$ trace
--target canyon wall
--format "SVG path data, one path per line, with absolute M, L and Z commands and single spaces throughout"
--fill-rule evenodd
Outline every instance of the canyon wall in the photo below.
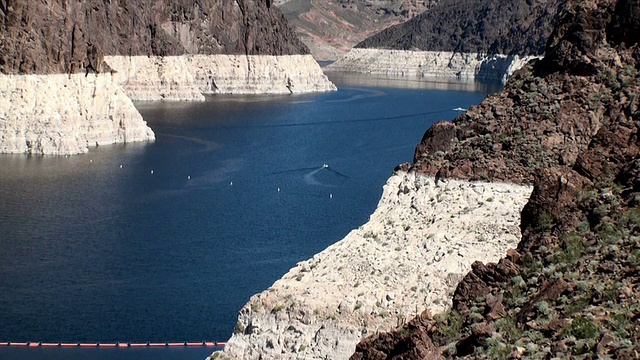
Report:
M 552 31 L 559 0 L 542 0 L 538 1 L 516 0 L 501 1 L 493 0 L 441 0 L 421 14 L 401 24 L 389 27 L 357 44 L 354 49 L 337 60 L 329 69 L 382 75 L 429 78 L 437 80 L 473 80 L 477 79 L 504 80 L 530 59 L 544 55 L 547 38 Z
M 278 9 L 261 0 L 232 1 L 199 0 L 195 2 L 184 0 L 141 2 L 129 0 L 81 2 L 66 0 L 2 0 L 0 4 L 0 25 L 4 28 L 0 41 L 0 93 L 7 95 L 0 105 L 0 152 L 39 154 L 73 154 L 86 152 L 89 146 L 122 142 L 154 140 L 153 133 L 133 106 L 131 100 L 175 100 L 204 101 L 204 93 L 294 93 L 336 90 L 308 53 L 308 49 L 297 38 Z
M 381 76 L 396 77 L 421 78 L 435 80 L 449 80 L 454 79 L 463 81 L 484 80 L 497 80 L 504 81 L 516 71 L 521 68 L 529 61 L 539 57 L 533 56 L 505 55 L 496 54 L 491 55 L 471 53 L 377 49 L 354 48 L 340 59 L 325 68 L 331 71 L 355 72 Z
M 105 57 L 105 62 L 114 70 L 114 76 L 124 88 L 127 95 L 135 101 L 174 100 L 200 101 L 205 99 L 203 94 L 282 94 L 332 91 L 337 89 L 324 74 L 315 60 L 309 55 L 282 55 L 278 56 L 262 55 L 184 55 L 186 56 L 147 57 L 143 56 L 133 57 L 113 56 Z
M 0 75 L 0 152 L 7 153 L 49 154 L 59 155 L 85 153 L 92 146 L 139 141 L 151 141 L 155 138 L 153 133 L 122 89 L 110 75 L 80 74 L 52 74 L 50 75 Z
M 532 187 L 512 184 L 437 180 L 433 177 L 399 171 L 388 180 L 377 208 L 368 222 L 311 259 L 301 262 L 265 291 L 252 297 L 242 309 L 233 335 L 222 352 L 214 353 L 211 358 L 224 359 L 347 359 L 353 353 L 356 344 L 362 337 L 391 329 L 422 312 L 426 306 L 433 313 L 449 308 L 451 295 L 461 277 L 476 260 L 495 261 L 516 244 L 520 236 L 519 213 L 530 194 Z

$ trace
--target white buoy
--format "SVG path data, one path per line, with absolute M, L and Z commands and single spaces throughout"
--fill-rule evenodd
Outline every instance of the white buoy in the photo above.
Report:
M 278 186 L 277 191 L 280 192 L 280 188 Z
M 123 168 L 123 165 L 121 163 L 119 167 L 122 168 Z
M 230 185 L 231 186 L 233 186 L 233 182 L 231 180 Z
M 334 198 L 333 197 L 332 193 L 330 193 L 330 199 Z
M 151 170 L 150 173 L 153 174 L 154 172 L 154 170 Z
M 190 180 L 191 178 L 190 174 L 188 177 L 187 175 L 187 179 Z
M 94 160 L 90 159 L 90 163 L 94 162 L 92 161 Z

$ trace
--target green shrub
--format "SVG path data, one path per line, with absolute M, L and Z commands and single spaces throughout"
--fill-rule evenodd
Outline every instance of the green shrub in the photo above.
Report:
M 593 322 L 582 316 L 578 316 L 573 319 L 571 323 L 565 326 L 565 330 L 563 333 L 563 337 L 573 336 L 577 339 L 594 339 L 600 335 L 598 325 Z

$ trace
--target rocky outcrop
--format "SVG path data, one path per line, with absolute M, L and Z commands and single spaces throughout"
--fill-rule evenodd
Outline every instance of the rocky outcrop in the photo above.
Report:
M 279 56 L 257 55 L 190 55 L 171 57 L 106 57 L 105 61 L 113 71 L 117 81 L 122 84 L 128 96 L 137 101 L 178 100 L 198 101 L 204 99 L 204 94 L 282 94 L 316 92 L 337 90 L 323 73 L 316 61 L 309 55 L 285 55 Z
M 329 69 L 397 76 L 468 80 L 481 79 L 504 80 L 528 61 L 542 55 L 545 49 L 545 42 L 552 29 L 553 19 L 559 2 L 555 0 L 537 1 L 515 0 L 503 1 L 489 0 L 475 1 L 441 0 L 434 6 L 418 16 L 402 24 L 390 27 L 362 41 L 354 49 L 331 65 Z
M 0 152 L 7 153 L 52 154 L 56 155 L 86 153 L 90 146 L 129 142 L 154 140 L 154 133 L 143 120 L 131 101 L 110 75 L 56 74 L 58 75 L 0 75 Z
M 447 126 L 440 125 L 426 135 L 417 151 L 413 170 L 446 178 L 472 179 L 480 177 L 518 182 L 535 181 L 534 191 L 522 212 L 522 236 L 517 249 L 496 263 L 475 264 L 456 289 L 452 310 L 437 317 L 420 317 L 392 334 L 382 334 L 362 341 L 352 359 L 379 359 L 389 348 L 397 358 L 418 359 L 403 344 L 411 339 L 428 337 L 437 351 L 430 356 L 474 358 L 549 358 L 567 356 L 590 358 L 635 358 L 639 352 L 640 328 L 636 325 L 640 314 L 640 301 L 636 294 L 639 247 L 640 147 L 638 140 L 640 80 L 640 3 L 636 0 L 566 1 L 559 15 L 559 22 L 549 40 L 545 58 L 514 76 L 503 92 L 491 97 Z
M 311 259 L 300 263 L 264 292 L 251 298 L 240 312 L 235 332 L 222 353 L 215 353 L 211 358 L 230 359 L 279 359 L 314 358 L 347 359 L 354 350 L 356 344 L 363 336 L 391 329 L 417 314 L 426 306 L 434 313 L 449 308 L 451 294 L 461 275 L 468 271 L 474 260 L 497 260 L 510 247 L 514 247 L 519 235 L 519 213 L 512 210 L 522 207 L 531 192 L 531 187 L 505 184 L 472 183 L 456 181 L 437 181 L 432 177 L 399 171 L 388 180 L 378 207 L 367 223 Z
M 358 72 L 391 77 L 425 78 L 435 80 L 449 80 L 454 79 L 464 81 L 471 81 L 479 79 L 486 80 L 499 80 L 504 81 L 516 71 L 529 61 L 538 57 L 532 56 L 521 57 L 517 55 L 482 55 L 475 53 L 467 53 L 397 50 L 354 48 L 341 58 L 327 67 L 330 71 Z

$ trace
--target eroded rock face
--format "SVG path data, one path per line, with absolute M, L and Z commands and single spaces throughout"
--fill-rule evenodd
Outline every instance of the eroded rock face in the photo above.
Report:
M 538 57 L 533 56 L 503 55 L 498 54 L 490 55 L 485 54 L 429 51 L 397 50 L 360 48 L 355 48 L 327 67 L 330 71 L 356 72 L 393 77 L 424 78 L 435 80 L 459 80 L 464 81 L 487 80 L 497 80 L 504 81 L 516 71 L 521 68 L 528 62 Z
M 402 340 L 427 334 L 445 357 L 486 358 L 539 358 L 565 356 L 632 358 L 639 352 L 640 329 L 636 321 L 640 316 L 640 299 L 634 295 L 640 285 L 636 276 L 639 262 L 640 148 L 639 141 L 640 52 L 637 35 L 626 36 L 626 32 L 637 34 L 640 4 L 637 0 L 566 1 L 559 15 L 559 23 L 550 38 L 546 58 L 514 76 L 503 92 L 489 98 L 476 108 L 454 121 L 455 136 L 451 130 L 431 132 L 451 138 L 450 142 L 426 138 L 418 148 L 414 170 L 465 179 L 480 177 L 535 183 L 534 190 L 522 213 L 522 238 L 517 249 L 497 263 L 475 264 L 456 289 L 452 311 L 434 319 L 414 319 L 412 328 L 404 327 L 395 333 Z M 382 335 L 360 342 L 357 359 L 368 359 L 366 350 L 390 338 Z M 394 355 L 417 360 L 405 351 Z M 431 152 L 440 148 L 446 155 L 437 157 Z
M 135 57 L 115 56 L 105 57 L 105 62 L 115 71 L 113 75 L 118 83 L 122 85 L 128 96 L 135 101 L 204 101 L 207 94 L 283 94 L 334 91 L 336 88 L 323 73 L 316 61 L 309 55 L 284 55 L 280 56 L 258 55 L 185 55 L 179 56 L 152 57 L 140 56 Z
M 0 15 L 0 24 L 4 29 L 0 46 L 0 74 L 43 74 L 54 73 L 99 72 L 104 71 L 102 60 L 105 55 L 136 56 L 162 56 L 192 54 L 231 54 L 264 55 L 307 54 L 308 50 L 290 29 L 280 11 L 274 7 L 268 8 L 263 0 L 224 1 L 208 0 L 191 1 L 183 0 L 146 1 L 124 0 L 83 2 L 64 0 L 49 1 L 41 0 L 18 0 L 7 2 Z
M 151 141 L 155 139 L 153 131 L 147 126 L 129 98 L 110 75 L 56 74 L 58 75 L 0 75 L 0 152 L 7 153 L 47 154 L 58 155 L 85 153 L 92 146 L 139 141 Z
M 386 29 L 366 39 L 330 66 L 334 70 L 369 73 L 378 75 L 456 80 L 467 80 L 483 79 L 504 81 L 529 61 L 542 55 L 545 50 L 546 39 L 551 32 L 559 0 L 530 1 L 524 0 L 497 1 L 493 0 L 472 1 L 440 0 L 426 11 L 406 22 Z
M 519 237 L 519 211 L 531 192 L 531 187 L 506 184 L 472 183 L 454 180 L 438 181 L 431 177 L 413 173 L 398 172 L 390 178 L 385 186 L 383 196 L 369 222 L 314 257 L 298 264 L 267 290 L 252 297 L 240 312 L 237 328 L 222 353 L 216 353 L 211 358 L 228 359 L 347 359 L 353 352 L 358 341 L 364 336 L 392 329 L 420 312 L 426 306 L 433 314 L 449 307 L 452 292 L 461 277 L 476 260 L 497 260 Z M 428 347 L 425 339 L 414 340 Z

